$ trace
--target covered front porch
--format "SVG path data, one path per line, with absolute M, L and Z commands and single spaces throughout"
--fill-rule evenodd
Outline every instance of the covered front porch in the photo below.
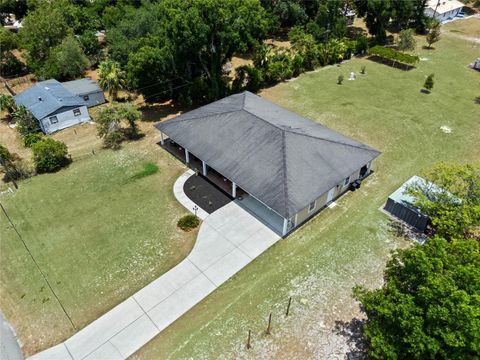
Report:
M 245 196 L 246 192 L 207 164 L 188 150 L 184 148 L 179 144 L 169 138 L 165 138 L 163 134 L 159 145 L 167 151 L 199 174 L 207 179 L 231 197 L 234 198 Z

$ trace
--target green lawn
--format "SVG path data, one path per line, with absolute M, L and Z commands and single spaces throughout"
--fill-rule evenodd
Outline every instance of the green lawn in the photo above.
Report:
M 174 182 L 183 170 L 180 164 L 158 148 L 156 154 L 135 149 L 138 144 L 134 143 L 117 152 L 105 150 L 82 160 L 75 161 L 66 169 L 54 174 L 45 174 L 20 182 L 18 192 L 0 195 L 0 200 L 76 326 L 83 327 L 172 267 L 185 257 L 193 245 L 196 233 L 185 234 L 176 229 L 176 222 L 186 211 L 174 198 L 172 188 Z M 2 270 L 0 278 L 0 307 L 15 328 L 25 346 L 24 351 L 29 354 L 50 346 L 72 335 L 74 331 L 17 235 L 1 212 L 0 217 L 0 261 Z M 161 168 L 156 172 L 152 170 L 156 163 Z
M 408 244 L 389 231 L 387 216 L 379 211 L 387 196 L 412 175 L 418 174 L 438 161 L 480 162 L 480 105 L 474 104 L 474 98 L 480 95 L 480 74 L 466 67 L 478 54 L 480 46 L 466 42 L 444 38 L 436 46 L 435 50 L 418 50 L 420 57 L 429 59 L 420 62 L 416 70 L 404 71 L 362 59 L 355 59 L 343 65 L 321 69 L 265 91 L 263 95 L 273 101 L 377 148 L 383 152 L 374 164 L 374 173 L 359 190 L 340 199 L 337 207 L 323 211 L 310 222 L 263 254 L 228 282 L 154 339 L 133 357 L 137 359 L 167 359 L 268 358 L 281 359 L 304 358 L 343 358 L 347 350 L 346 339 L 335 330 L 336 321 L 348 321 L 361 315 L 351 296 L 351 289 L 356 283 L 373 287 L 381 285 L 383 268 L 390 250 Z M 344 81 L 343 85 L 336 85 L 337 76 L 342 73 L 347 80 L 350 71 L 359 72 L 362 65 L 367 65 L 367 75 L 358 75 L 356 81 Z M 426 74 L 435 73 L 435 87 L 430 95 L 420 93 Z M 269 311 L 273 312 L 273 336 L 263 335 Z M 293 297 L 292 315 L 286 319 L 283 315 L 289 295 Z M 253 350 L 245 350 L 247 329 L 253 331 Z M 441 125 L 452 128 L 450 135 L 441 131 Z

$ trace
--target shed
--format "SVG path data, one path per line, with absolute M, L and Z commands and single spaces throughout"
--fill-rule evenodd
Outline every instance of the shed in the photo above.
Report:
M 426 180 L 417 176 L 413 176 L 402 185 L 402 186 L 389 196 L 384 208 L 388 213 L 410 225 L 418 230 L 423 232 L 426 228 L 429 221 L 429 217 L 421 212 L 419 208 L 414 205 L 415 201 L 414 197 L 407 193 L 407 189 L 411 186 L 421 183 L 426 183 Z

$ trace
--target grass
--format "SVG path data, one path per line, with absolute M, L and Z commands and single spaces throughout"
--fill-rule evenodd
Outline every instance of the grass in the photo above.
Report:
M 444 38 L 431 50 L 423 50 L 424 39 L 418 40 L 420 58 L 429 59 L 420 61 L 416 69 L 404 71 L 364 59 L 355 59 L 339 66 L 324 68 L 264 91 L 262 95 L 292 110 L 381 150 L 382 154 L 374 163 L 374 174 L 356 191 L 341 198 L 336 207 L 324 211 L 287 238 L 279 242 L 155 338 L 135 355 L 134 359 L 163 359 L 272 358 L 276 359 L 309 358 L 343 358 L 351 346 L 338 328 L 342 321 L 348 322 L 362 315 L 351 295 L 351 288 L 358 283 L 374 288 L 381 285 L 384 265 L 391 250 L 409 245 L 391 231 L 388 218 L 378 210 L 390 194 L 412 175 L 420 173 L 439 161 L 466 162 L 480 161 L 480 135 L 479 106 L 473 102 L 480 88 L 480 74 L 466 67 L 478 53 L 479 47 L 457 39 Z M 342 86 L 335 85 L 338 76 L 360 71 L 366 65 L 366 75 L 357 75 L 356 81 L 345 81 Z M 430 95 L 420 93 L 426 76 L 435 72 L 435 86 Z M 273 312 L 273 335 L 265 335 L 269 312 Z M 248 329 L 252 330 L 252 350 L 245 350 Z M 290 295 L 293 299 L 290 317 L 285 318 L 284 313 Z M 439 128 L 445 124 L 453 131 L 448 135 Z
M 106 150 L 73 162 L 69 167 L 54 174 L 45 174 L 20 182 L 18 192 L 0 194 L 0 200 L 76 327 L 80 329 L 181 261 L 192 248 L 196 235 L 195 231 L 185 234 L 176 228 L 177 221 L 186 211 L 174 198 L 171 187 L 184 168 L 163 152 L 153 153 L 136 149 L 139 143 L 133 143 L 116 152 Z M 0 277 L 0 308 L 13 324 L 28 355 L 53 345 L 72 335 L 74 330 L 12 227 L 8 222 L 4 214 L 0 212 L 0 262 L 2 270 Z M 163 168 L 159 173 L 157 163 Z
M 139 171 L 132 176 L 132 179 L 136 179 L 135 180 L 143 178 L 154 174 L 158 172 L 158 165 L 153 162 L 149 161 L 150 162 L 146 162 L 143 166 L 143 169 Z

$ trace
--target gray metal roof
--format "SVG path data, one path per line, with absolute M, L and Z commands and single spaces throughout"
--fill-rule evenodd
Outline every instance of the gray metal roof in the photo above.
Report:
M 78 95 L 85 95 L 102 91 L 96 81 L 95 81 L 90 78 L 81 79 L 65 82 L 61 84 L 69 91 L 73 94 Z
M 222 174 L 285 218 L 289 218 L 354 172 L 379 155 L 379 151 L 360 143 L 341 134 L 272 103 L 249 92 L 244 92 L 217 101 L 156 125 L 158 129 Z
M 25 106 L 33 115 L 37 119 L 39 120 L 45 117 L 63 107 L 76 106 L 82 106 L 86 104 L 82 99 L 68 91 L 61 83 L 53 79 L 52 79 L 37 83 L 13 97 L 16 103 L 16 104 Z

